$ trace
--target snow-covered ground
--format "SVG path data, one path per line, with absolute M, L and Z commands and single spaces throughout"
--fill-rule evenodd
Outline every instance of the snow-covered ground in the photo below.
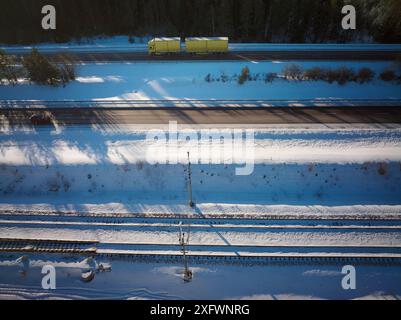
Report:
M 327 129 L 305 130 L 295 129 L 281 130 L 257 129 L 252 145 L 236 148 L 222 140 L 199 144 L 197 140 L 187 141 L 183 135 L 176 146 L 168 144 L 162 149 L 142 131 L 135 131 L 129 126 L 119 127 L 85 127 L 45 128 L 35 131 L 4 131 L 0 138 L 0 189 L 2 193 L 0 208 L 9 211 L 25 211 L 33 208 L 54 211 L 80 211 L 126 213 L 183 213 L 194 212 L 185 206 L 187 199 L 187 151 L 191 153 L 192 169 L 192 182 L 195 201 L 208 214 L 228 214 L 250 212 L 257 214 L 276 213 L 309 213 L 315 211 L 304 206 L 343 207 L 344 214 L 359 214 L 360 210 L 351 208 L 357 206 L 373 206 L 368 209 L 362 210 L 362 214 L 399 213 L 401 194 L 401 129 Z M 249 176 L 237 176 L 237 169 L 245 167 L 247 161 L 251 170 Z M 199 139 L 201 131 L 193 131 Z M 327 209 L 329 215 L 334 209 Z M 318 216 L 323 211 L 317 209 Z M 389 210 L 387 206 L 396 206 Z
M 399 298 L 401 293 L 399 267 L 358 266 L 358 291 L 341 290 L 341 266 L 263 266 L 191 264 L 195 277 L 189 285 L 182 282 L 182 267 L 175 262 L 169 266 L 161 262 L 146 264 L 124 260 L 121 256 L 140 255 L 173 256 L 179 254 L 178 235 L 179 221 L 191 219 L 191 244 L 189 256 L 215 256 L 230 257 L 238 259 L 278 257 L 357 258 L 369 257 L 401 260 L 401 129 L 396 125 L 360 125 L 292 127 L 218 127 L 218 139 L 198 140 L 206 126 L 178 128 L 165 134 L 179 134 L 178 144 L 155 145 L 155 134 L 169 125 L 144 127 L 126 125 L 84 126 L 14 127 L 4 121 L 0 131 L 0 239 L 91 241 L 96 244 L 98 255 L 120 257 L 105 263 L 112 264 L 112 272 L 97 274 L 94 282 L 85 285 L 79 280 L 82 270 L 89 268 L 83 259 L 50 255 L 29 254 L 30 266 L 21 272 L 21 254 L 0 254 L 0 298 L 163 298 L 230 299 L 341 298 Z M 275 80 L 272 84 L 259 80 L 240 85 L 233 81 L 208 83 L 205 75 L 234 77 L 247 65 L 253 74 L 280 73 L 286 62 L 237 62 L 112 63 L 79 65 L 77 80 L 63 88 L 43 87 L 22 83 L 17 86 L 0 86 L 0 100 L 107 100 L 111 101 L 169 99 L 242 99 L 268 100 L 273 99 L 401 99 L 400 85 L 375 80 L 369 84 L 348 84 L 344 86 L 319 82 Z M 348 66 L 356 69 L 367 66 L 379 73 L 391 65 L 383 62 L 299 62 L 303 68 Z M 59 291 L 52 293 L 40 290 L 40 266 L 49 263 L 57 266 Z M 232 134 L 235 129 L 253 137 L 239 147 L 219 134 Z M 187 152 L 190 152 L 193 196 L 196 206 L 189 208 Z M 251 168 L 247 175 L 238 175 L 237 168 Z
M 217 164 L 215 154 L 224 154 L 224 141 L 205 143 L 209 153 L 197 151 L 196 139 L 189 143 L 183 140 L 159 153 L 146 138 L 146 131 L 135 126 L 105 126 L 45 127 L 37 129 L 26 127 L 4 127 L 0 132 L 0 239 L 67 241 L 88 241 L 96 250 L 96 261 L 107 267 L 107 272 L 98 272 L 91 283 L 82 282 L 81 275 L 93 267 L 85 256 L 30 253 L 0 253 L 0 299 L 346 299 L 399 299 L 401 295 L 399 264 L 392 262 L 401 260 L 401 188 L 401 129 L 376 128 L 372 125 L 351 129 L 282 129 L 263 128 L 255 129 L 253 151 L 255 166 L 250 176 L 235 176 L 236 169 L 251 152 L 238 153 L 232 164 Z M 195 277 L 190 283 L 184 283 L 178 236 L 180 220 L 184 222 L 184 230 L 190 230 L 189 265 Z M 347 292 L 341 288 L 343 264 L 351 264 L 357 269 L 357 290 Z M 51 265 L 57 269 L 57 290 L 51 291 L 41 289 L 41 267 Z M 189 149 L 192 155 L 192 186 L 196 206 L 192 210 L 188 205 L 186 153 Z M 147 164 L 150 149 L 151 160 L 163 161 L 167 158 L 177 158 L 178 164 Z M 190 128 L 178 128 L 178 132 L 187 134 Z M 197 164 L 198 157 L 212 164 Z
M 370 83 L 366 84 L 349 83 L 345 85 L 331 84 L 325 82 L 297 81 L 288 81 L 281 79 L 277 79 L 272 83 L 266 83 L 263 79 L 263 74 L 270 73 L 276 73 L 281 74 L 284 67 L 292 62 L 278 62 L 180 62 L 112 63 L 79 65 L 77 69 L 78 76 L 76 80 L 65 87 L 54 87 L 31 85 L 23 81 L 15 87 L 6 85 L 0 86 L 0 100 L 140 100 L 163 99 L 178 100 L 182 99 L 203 100 L 217 99 L 222 100 L 268 100 L 281 99 L 290 100 L 353 99 L 401 99 L 400 85 L 396 83 L 387 83 L 377 79 Z M 376 76 L 393 65 L 389 62 L 296 62 L 304 69 L 318 66 L 331 68 L 346 66 L 357 70 L 363 67 L 369 67 L 376 72 Z M 225 82 L 217 81 L 209 83 L 205 79 L 209 73 L 217 79 L 224 75 L 229 78 L 239 74 L 244 67 L 249 67 L 252 76 L 258 74 L 262 77 L 257 81 L 249 81 L 240 86 L 235 80 Z
M 190 265 L 195 279 L 190 283 L 184 283 L 182 279 L 183 266 L 179 264 L 135 263 L 127 261 L 97 261 L 111 265 L 111 271 L 97 274 L 91 283 L 85 283 L 80 280 L 82 271 L 88 268 L 89 264 L 84 258 L 67 258 L 42 255 L 31 256 L 30 267 L 24 270 L 20 263 L 16 261 L 20 256 L 16 255 L 0 256 L 0 299 L 136 299 L 171 299 L 201 299 L 208 300 L 215 299 L 252 300 L 347 299 L 400 299 L 401 272 L 399 267 L 384 267 L 357 265 L 357 290 L 343 290 L 341 286 L 342 276 L 340 266 L 273 266 Z M 41 268 L 48 264 L 55 265 L 57 272 L 57 291 L 48 291 L 41 289 Z

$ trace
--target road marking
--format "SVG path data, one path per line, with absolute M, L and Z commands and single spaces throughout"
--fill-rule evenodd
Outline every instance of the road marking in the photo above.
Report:
M 254 64 L 258 64 L 260 62 L 253 60 L 252 60 L 248 58 L 238 54 L 239 55 L 235 55 L 238 57 L 249 62 Z

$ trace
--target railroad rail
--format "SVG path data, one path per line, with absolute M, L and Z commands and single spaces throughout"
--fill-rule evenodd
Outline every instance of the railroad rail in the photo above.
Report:
M 300 215 L 288 213 L 284 214 L 222 214 L 218 215 L 212 214 L 202 214 L 202 220 L 199 220 L 199 214 L 193 214 L 189 213 L 185 214 L 163 213 L 89 213 L 47 211 L 14 211 L 4 211 L 0 212 L 0 219 L 43 219 L 47 221 L 63 220 L 68 219 L 68 221 L 91 221 L 119 223 L 134 221 L 157 221 L 155 220 L 169 221 L 169 223 L 178 223 L 183 220 L 187 224 L 191 224 L 195 221 L 207 223 L 220 224 L 226 222 L 242 220 L 255 223 L 277 221 L 282 223 L 287 222 L 293 223 L 295 221 L 314 221 L 317 223 L 330 223 L 340 225 L 346 222 L 364 222 L 370 225 L 374 224 L 378 222 L 384 223 L 401 222 L 401 214 L 386 213 L 362 215 L 334 214 L 304 214 Z
M 269 232 L 286 233 L 309 232 L 325 233 L 330 232 L 378 232 L 382 234 L 389 232 L 401 233 L 401 220 L 319 220 L 275 220 L 233 219 L 229 220 L 203 217 L 184 217 L 180 216 L 170 217 L 124 217 L 113 218 L 108 215 L 103 216 L 38 215 L 10 215 L 2 214 L 0 218 L 0 228 L 24 228 L 84 230 L 94 235 L 100 231 L 109 230 L 113 232 L 156 232 L 167 232 L 171 235 L 176 234 L 183 221 L 190 229 L 192 235 L 202 231 L 219 236 L 223 241 L 218 243 L 193 240 L 188 247 L 188 256 L 191 262 L 206 263 L 265 264 L 327 264 L 350 263 L 382 265 L 401 265 L 401 245 L 392 245 L 369 243 L 364 244 L 344 243 L 317 243 L 304 244 L 272 242 L 268 243 L 255 242 L 250 238 L 238 243 L 230 243 L 224 240 L 223 233 L 228 231 L 240 234 L 248 232 L 257 233 Z M 179 245 L 170 237 L 168 241 L 154 239 L 150 242 L 136 240 L 125 242 L 102 240 L 79 240 L 79 235 L 70 234 L 74 239 L 64 240 L 50 239 L 38 239 L 0 238 L 0 253 L 57 254 L 87 255 L 111 259 L 143 261 L 181 262 L 182 258 Z
M 334 252 L 328 253 L 310 252 L 312 253 L 298 252 L 285 253 L 279 252 L 273 253 L 257 253 L 253 254 L 247 253 L 224 253 L 218 252 L 211 254 L 207 252 L 197 251 L 191 251 L 193 247 L 189 247 L 188 259 L 190 263 L 219 264 L 234 264 L 245 265 L 249 264 L 268 265 L 272 264 L 289 265 L 333 265 L 351 263 L 362 265 L 370 265 L 401 266 L 401 254 L 375 253 L 338 253 Z M 176 250 L 168 253 L 142 250 L 107 249 L 96 247 L 101 245 L 95 242 L 44 240 L 10 239 L 0 239 L 0 254 L 45 254 L 91 256 L 100 259 L 121 260 L 125 261 L 148 262 L 181 263 L 183 258 L 178 245 Z
M 92 254 L 96 253 L 96 242 L 76 241 L 35 240 L 5 238 L 0 240 L 0 252 L 12 252 L 35 253 L 53 253 L 86 254 Z

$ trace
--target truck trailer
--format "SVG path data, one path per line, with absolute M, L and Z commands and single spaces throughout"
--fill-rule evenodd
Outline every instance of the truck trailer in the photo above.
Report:
M 149 41 L 148 46 L 149 55 L 150 54 L 154 54 L 158 55 L 165 54 L 169 54 L 180 53 L 181 51 L 181 40 L 179 37 L 175 37 L 171 38 L 164 37 L 162 38 L 155 38 Z
M 226 37 L 192 37 L 190 38 L 186 38 L 186 52 L 196 54 L 220 53 L 227 53 L 229 49 L 229 39 Z

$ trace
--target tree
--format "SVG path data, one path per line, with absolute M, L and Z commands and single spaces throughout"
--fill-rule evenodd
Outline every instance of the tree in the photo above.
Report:
M 301 80 L 303 76 L 303 74 L 302 70 L 300 66 L 296 64 L 291 64 L 286 66 L 285 66 L 283 70 L 283 74 L 286 79 Z
M 372 22 L 372 31 L 373 35 L 377 40 L 381 42 L 394 43 L 399 43 L 401 38 L 401 1 L 397 0 L 381 0 L 375 1 L 369 0 L 368 3 L 369 17 Z
M 55 85 L 59 84 L 62 76 L 60 71 L 55 64 L 52 63 L 42 55 L 41 55 L 37 49 L 32 49 L 31 54 L 23 58 L 23 64 L 27 71 L 30 81 L 35 82 L 39 84 L 46 85 Z
M 375 76 L 375 72 L 373 71 L 369 68 L 363 68 L 361 69 L 360 69 L 356 77 L 357 82 L 362 84 L 364 83 L 371 82 Z
M 249 80 L 250 76 L 250 69 L 248 67 L 244 67 L 242 70 L 240 75 L 238 79 L 238 83 L 241 85 L 242 85 L 247 81 Z
M 21 73 L 19 68 L 17 67 L 17 63 L 15 57 L 6 55 L 4 51 L 0 50 L 0 83 L 1 85 L 4 81 L 9 84 L 16 85 L 18 81 L 18 77 Z
M 319 67 L 316 67 L 309 69 L 304 72 L 304 77 L 305 79 L 315 81 L 324 80 L 326 79 L 327 71 Z
M 384 70 L 380 75 L 380 79 L 387 82 L 395 81 L 397 78 L 397 76 L 393 70 Z
M 348 82 L 350 81 L 354 81 L 356 78 L 355 72 L 350 68 L 343 66 L 335 70 L 332 70 L 331 73 L 330 78 L 335 80 L 340 85 L 344 85 Z
M 7 12 L 0 20 L 0 43 L 34 43 L 48 41 L 58 42 L 95 36 L 129 34 L 136 36 L 229 36 L 233 41 L 316 42 L 346 42 L 368 38 L 384 43 L 401 43 L 401 0 L 251 0 L 244 1 L 234 0 L 93 0 L 89 1 L 75 0 L 14 0 L 12 1 L 0 1 L 0 12 Z M 358 13 L 358 29 L 354 32 L 346 32 L 341 29 L 342 7 L 352 2 Z M 57 30 L 45 31 L 40 26 L 41 16 L 41 8 L 48 4 L 54 5 L 58 13 Z
M 72 80 L 75 80 L 75 68 L 73 60 L 67 56 L 62 56 L 60 65 L 55 64 L 48 60 L 45 56 L 41 55 L 37 49 L 33 49 L 31 53 L 23 59 L 23 65 L 27 71 L 27 75 L 30 81 L 38 84 L 45 85 L 51 85 L 56 86 L 62 84 L 64 85 Z

